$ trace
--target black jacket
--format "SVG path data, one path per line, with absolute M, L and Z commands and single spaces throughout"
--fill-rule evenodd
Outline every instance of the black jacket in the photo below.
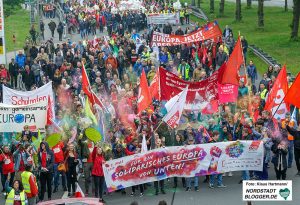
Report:
M 278 142 L 273 144 L 271 149 L 274 154 L 272 159 L 272 163 L 273 163 L 276 169 L 278 169 L 279 166 L 280 168 L 280 163 L 282 167 L 282 171 L 284 169 L 287 169 L 287 156 L 288 150 L 286 149 L 278 149 Z
M 9 73 L 11 77 L 16 77 L 18 74 L 18 67 L 17 63 L 11 64 L 13 63 L 9 63 Z
M 26 86 L 31 87 L 34 83 L 34 75 L 33 71 L 30 70 L 28 74 L 26 70 L 24 72 L 23 70 L 22 78 L 23 82 Z
M 40 164 L 39 170 L 41 170 L 42 158 L 42 151 L 41 146 L 43 143 L 46 147 L 46 151 L 47 155 L 46 160 L 46 168 L 47 168 L 49 173 L 52 173 L 53 171 L 54 159 L 54 155 L 53 151 L 49 148 L 49 146 L 47 142 L 41 142 L 40 145 L 40 150 L 38 154 L 38 158 L 39 166 Z

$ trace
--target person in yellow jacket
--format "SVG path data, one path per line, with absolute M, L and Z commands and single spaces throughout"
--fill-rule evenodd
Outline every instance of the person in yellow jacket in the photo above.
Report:
M 178 73 L 180 78 L 187 81 L 188 80 L 190 80 L 190 66 L 186 61 L 185 59 L 182 59 L 181 63 L 178 67 Z
M 181 10 L 179 14 L 181 25 L 184 25 L 184 19 L 185 11 L 183 10 Z
M 292 166 L 292 164 L 294 156 L 293 154 L 294 152 L 293 147 L 294 149 L 294 138 L 289 132 L 288 135 L 288 143 L 289 141 L 288 150 L 288 168 L 291 168 Z M 292 119 L 291 121 L 291 114 L 292 113 L 288 112 L 285 114 L 285 118 L 281 123 L 283 129 L 286 129 L 287 124 L 290 127 L 294 128 L 295 127 L 295 123 Z
M 8 194 L 7 197 L 5 204 L 6 205 L 16 205 L 14 204 L 23 205 L 28 205 L 28 202 L 26 194 L 24 190 L 24 188 L 22 182 L 18 180 L 15 180 L 13 183 L 13 187 L 11 187 L 9 186 L 10 174 L 9 174 L 6 182 L 5 185 L 6 190 Z
M 261 100 L 264 100 L 264 102 L 267 96 L 268 91 L 265 86 L 265 84 L 261 83 L 260 82 L 259 89 L 259 93 Z
M 21 175 L 22 182 L 24 189 L 25 192 L 28 200 L 28 205 L 36 205 L 36 198 L 38 195 L 38 188 L 35 175 L 31 172 L 32 168 L 32 164 L 31 166 L 30 164 L 25 166 L 25 170 Z

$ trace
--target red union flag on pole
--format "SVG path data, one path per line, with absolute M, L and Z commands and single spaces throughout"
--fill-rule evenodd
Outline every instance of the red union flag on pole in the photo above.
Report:
M 91 89 L 91 88 L 88 76 L 86 72 L 86 70 L 84 65 L 82 62 L 82 68 L 81 72 L 82 76 L 82 89 L 87 96 L 89 100 L 93 107 L 96 104 L 106 111 L 108 110 L 104 107 L 104 106 L 102 102 L 97 96 Z
M 286 67 L 284 66 L 278 75 L 277 79 L 275 81 L 273 86 L 268 95 L 268 97 L 266 101 L 265 110 L 272 111 L 272 116 L 273 114 L 275 119 L 280 119 L 280 120 L 285 118 L 285 114 L 289 111 L 289 105 L 288 105 L 284 102 L 282 102 L 286 95 L 288 91 L 288 87 L 287 76 Z
M 152 43 L 152 46 L 169 46 L 185 44 L 202 41 L 210 39 L 214 39 L 214 41 L 217 41 L 222 35 L 222 33 L 219 27 L 217 22 L 215 21 L 216 22 L 211 22 L 205 25 L 199 29 L 191 33 L 184 35 L 171 35 L 158 32 L 153 32 L 151 43 Z
M 287 102 L 299 108 L 300 108 L 300 74 L 299 72 L 294 82 L 288 91 L 288 93 L 286 95 L 285 102 Z
M 149 90 L 148 83 L 146 77 L 145 71 L 143 69 L 140 79 L 140 85 L 139 90 L 137 103 L 138 105 L 138 113 L 139 113 L 144 110 L 150 105 L 152 101 Z
M 182 92 L 172 98 L 167 102 L 165 106 L 168 112 L 164 118 L 163 121 L 167 123 L 171 128 L 174 128 L 178 126 L 181 115 L 184 108 L 185 103 L 188 90 L 188 85 Z
M 241 41 L 239 36 L 236 44 L 231 55 L 230 56 L 226 65 L 226 67 L 223 74 L 222 80 L 222 84 L 228 84 L 239 85 L 239 79 L 238 74 L 240 67 L 244 62 L 242 46 Z

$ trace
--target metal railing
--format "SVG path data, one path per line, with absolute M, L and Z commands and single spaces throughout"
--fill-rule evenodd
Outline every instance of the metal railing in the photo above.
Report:
M 201 8 L 197 8 L 196 6 L 191 6 L 192 14 L 197 17 L 206 21 L 210 20 L 209 19 L 206 15 L 202 10 Z
M 251 49 L 254 54 L 263 60 L 266 64 L 271 65 L 274 67 L 276 65 L 282 66 L 277 62 L 277 60 L 272 57 L 261 49 L 254 45 L 249 45 L 248 47 Z

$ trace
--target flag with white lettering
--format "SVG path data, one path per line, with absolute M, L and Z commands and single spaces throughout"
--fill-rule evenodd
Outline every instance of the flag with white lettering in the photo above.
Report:
M 181 115 L 184 108 L 185 103 L 188 90 L 188 85 L 182 92 L 172 98 L 171 98 L 169 102 L 167 102 L 165 106 L 168 111 L 168 112 L 164 118 L 163 117 L 163 121 L 167 123 L 171 128 L 174 128 L 178 126 Z
M 160 47 L 161 46 L 168 46 L 179 45 L 197 42 L 206 40 L 211 39 L 217 42 L 222 35 L 222 33 L 216 21 L 215 22 L 211 22 L 206 25 L 203 27 L 195 31 L 185 35 L 171 35 L 158 32 L 154 31 L 152 37 L 151 44 L 153 47 L 156 46 Z

